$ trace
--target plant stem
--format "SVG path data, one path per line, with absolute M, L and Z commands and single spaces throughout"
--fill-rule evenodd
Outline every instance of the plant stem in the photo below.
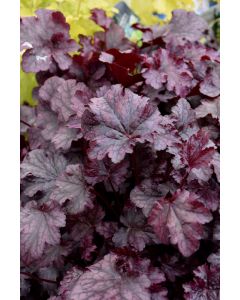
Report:
M 20 122 L 31 128 L 32 126 L 30 124 L 23 120 L 20 120 Z
M 27 272 L 20 272 L 21 274 L 32 278 L 33 279 L 40 281 L 43 281 L 48 283 L 57 284 L 57 281 L 55 281 L 47 279 L 41 278 L 37 276 Z

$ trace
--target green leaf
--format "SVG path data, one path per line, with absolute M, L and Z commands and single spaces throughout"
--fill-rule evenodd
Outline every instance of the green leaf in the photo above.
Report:
M 35 77 L 35 74 L 31 73 L 25 73 L 21 68 L 20 73 L 20 103 L 23 104 L 24 102 L 30 104 L 28 105 L 35 106 L 37 103 L 37 101 L 32 98 L 32 90 L 37 84 Z

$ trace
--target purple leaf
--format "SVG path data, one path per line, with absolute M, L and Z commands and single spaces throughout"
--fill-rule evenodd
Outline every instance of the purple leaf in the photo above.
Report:
M 103 222 L 105 221 L 98 223 L 96 226 L 96 232 L 98 233 L 106 239 L 112 238 L 116 231 L 117 231 L 118 227 L 116 222 Z
M 213 158 L 212 163 L 214 170 L 215 173 L 219 182 L 220 182 L 220 154 L 217 152 L 215 152 Z
M 153 53 L 153 57 L 147 58 L 146 62 L 148 67 L 143 70 L 143 76 L 149 85 L 156 89 L 160 89 L 166 85 L 167 90 L 171 92 L 175 92 L 175 94 L 181 97 L 186 96 L 195 85 L 192 74 L 188 66 L 183 61 L 174 59 L 167 50 L 161 48 Z
M 213 253 L 208 257 L 207 261 L 211 264 L 215 266 L 218 266 L 219 268 L 220 264 L 220 251 L 216 252 L 218 253 Z
M 170 244 L 177 245 L 180 252 L 187 257 L 196 252 L 199 246 L 199 241 L 203 236 L 203 226 L 201 225 L 211 221 L 212 217 L 208 210 L 200 203 L 196 195 L 185 190 L 181 191 L 177 191 L 171 198 L 162 198 L 154 205 L 150 214 L 148 222 L 153 228 L 160 241 L 165 244 Z
M 72 141 L 74 141 L 80 139 L 82 136 L 82 134 L 78 129 L 66 127 L 60 127 L 58 131 L 54 137 L 52 138 L 52 142 L 53 142 L 56 148 L 56 149 L 60 149 L 67 150 L 71 147 Z
M 71 249 L 70 244 L 66 245 L 57 244 L 55 245 L 48 245 L 46 246 L 43 254 L 39 259 L 37 262 L 37 267 L 46 267 L 54 265 L 60 268 L 60 267 L 64 266 L 64 257 L 68 256 L 71 251 Z
M 176 43 L 181 44 L 185 42 L 186 40 L 192 42 L 198 41 L 202 37 L 204 32 L 208 29 L 208 25 L 206 21 L 202 18 L 193 12 L 188 12 L 181 9 L 177 9 L 172 12 L 172 18 L 169 24 L 165 26 L 163 34 L 164 39 L 166 42 L 173 41 Z
M 48 79 L 41 88 L 39 92 L 41 98 L 50 103 L 52 110 L 58 114 L 59 120 L 67 122 L 71 116 L 77 113 L 80 109 L 78 102 L 81 100 L 81 94 L 76 100 L 76 94 L 78 91 L 84 95 L 84 91 L 89 92 L 83 83 L 77 83 L 75 79 L 64 80 L 61 78 L 55 76 Z M 83 105 L 85 104 L 86 100 L 83 96 Z
M 98 232 L 102 233 L 101 229 L 103 229 L 102 227 L 104 224 L 106 228 L 106 223 L 102 221 L 105 215 L 104 211 L 103 210 L 99 205 L 96 205 L 92 208 L 88 208 L 83 212 L 79 215 L 77 222 L 72 228 L 71 235 L 74 241 L 81 241 L 90 236 L 93 237 L 95 230 Z M 113 229 L 115 226 L 114 224 Z
M 91 36 L 80 35 L 78 44 L 69 37 L 70 28 L 61 12 L 39 9 L 34 16 L 21 18 L 21 41 L 23 71 L 35 73 L 37 85 L 32 92 L 32 97 L 38 101 L 33 109 L 25 105 L 21 107 L 21 141 L 20 145 L 21 175 L 21 209 L 22 213 L 21 244 L 21 295 L 27 299 L 72 300 L 120 300 L 215 299 L 219 299 L 219 287 L 213 283 L 219 270 L 220 219 L 219 212 L 220 151 L 219 48 L 213 30 L 200 15 L 182 10 L 175 10 L 171 21 L 149 27 L 136 23 L 128 28 L 141 34 L 141 39 L 137 43 L 128 38 L 123 24 L 128 18 L 110 17 L 101 9 L 92 9 L 90 19 L 98 25 L 100 30 Z
M 211 115 L 213 118 L 218 119 L 220 118 L 220 100 L 221 99 L 217 98 L 213 100 L 203 100 L 201 101 L 201 105 L 196 108 L 195 110 L 197 118 L 203 118 L 207 116 L 207 115 Z
M 95 185 L 95 184 L 100 182 L 104 182 L 105 186 L 108 191 L 114 191 L 112 190 L 118 191 L 121 184 L 124 183 L 127 178 L 129 174 L 129 162 L 128 160 L 124 160 L 117 164 L 113 164 L 109 158 L 106 158 L 101 161 L 97 160 L 86 160 L 85 175 L 86 181 L 90 184 Z
M 83 169 L 81 165 L 77 164 L 73 165 L 68 165 L 65 172 L 58 177 L 56 181 L 56 187 L 54 191 L 51 195 L 51 199 L 58 202 L 58 203 L 63 204 L 67 199 L 69 202 L 67 205 L 67 209 L 69 213 L 74 214 L 81 212 L 87 207 L 92 207 L 92 201 L 94 197 L 90 190 L 89 186 L 86 184 L 83 173 Z
M 104 96 L 97 98 L 93 98 L 89 104 L 91 112 L 94 114 L 96 121 L 91 130 L 85 134 L 85 139 L 91 139 L 89 155 L 90 159 L 96 159 L 101 160 L 107 155 L 110 157 L 113 163 L 118 163 L 123 160 L 126 153 L 132 153 L 134 145 L 138 142 L 141 143 L 152 140 L 152 134 L 158 131 L 158 124 L 160 115 L 158 111 L 151 106 L 147 98 L 138 96 L 127 89 L 124 90 L 120 85 L 114 85 L 108 90 Z
M 67 123 L 59 121 L 57 113 L 53 112 L 47 105 L 39 105 L 37 119 L 36 124 L 38 125 L 38 129 L 44 140 L 49 141 L 53 143 L 56 149 L 60 149 L 66 151 L 71 147 L 72 142 L 81 138 L 82 136 L 80 121 L 75 119 L 70 119 Z M 74 125 L 78 123 L 78 126 Z
M 175 169 L 179 169 L 184 167 L 188 167 L 189 176 L 189 180 L 199 179 L 199 181 L 208 181 L 210 177 L 212 172 L 210 168 L 211 163 L 213 156 L 215 152 L 215 146 L 212 141 L 209 140 L 207 132 L 202 129 L 195 134 L 190 137 L 187 141 L 182 144 L 178 150 L 173 148 L 172 147 L 172 152 L 175 156 L 172 162 Z
M 31 196 L 35 195 L 39 191 L 45 192 L 44 200 L 48 201 L 50 196 L 53 191 L 55 187 L 57 177 L 64 171 L 67 164 L 67 162 L 63 155 L 42 150 L 43 149 L 38 149 L 32 151 L 28 153 L 21 165 L 21 178 L 25 178 L 30 176 L 34 176 L 27 187 L 24 191 L 26 195 Z
M 205 95 L 213 98 L 219 96 L 220 90 L 220 67 L 218 63 L 216 66 L 214 64 L 213 67 L 209 69 L 203 81 L 200 85 L 200 92 Z
M 27 296 L 29 292 L 31 287 L 30 282 L 28 279 L 29 279 L 29 277 L 22 274 L 20 276 L 20 293 L 21 297 Z
M 67 54 L 70 52 L 77 51 L 79 47 L 74 40 L 70 39 L 69 32 L 69 26 L 66 22 L 64 16 L 59 12 L 40 9 L 36 11 L 36 17 L 25 17 L 21 19 L 21 50 L 27 49 L 23 56 L 22 66 L 25 72 L 35 72 L 48 70 L 55 61 L 63 71 L 71 65 L 71 57 Z
M 53 281 L 51 282 L 42 281 L 41 286 L 42 284 L 43 289 L 49 293 L 49 294 L 53 294 L 55 291 L 57 283 L 57 277 L 59 276 L 59 273 L 57 269 L 53 267 L 42 267 L 44 268 L 40 268 L 37 273 L 40 278 L 44 278 L 42 279 Z M 54 280 L 56 283 L 54 284 L 53 285 Z
M 175 128 L 173 120 L 171 119 L 167 116 L 161 116 L 161 119 L 159 129 L 157 134 L 155 134 L 154 138 L 154 142 L 153 146 L 155 150 L 159 151 L 164 150 L 170 147 L 170 148 L 175 147 L 175 145 L 179 143 L 179 133 Z
M 48 205 L 38 206 L 36 201 L 31 201 L 26 204 L 21 210 L 21 255 L 28 255 L 34 258 L 38 258 L 42 255 L 46 245 L 57 245 L 60 241 L 60 233 L 59 228 L 65 226 L 65 216 L 61 209 L 54 204 Z
M 61 300 L 65 300 L 69 299 L 69 295 L 71 291 L 82 274 L 83 272 L 79 269 L 76 267 L 74 267 L 67 271 L 63 279 L 60 283 L 59 294 Z
M 147 225 L 146 219 L 139 209 L 131 209 L 127 208 L 125 213 L 120 218 L 120 222 L 126 227 L 122 227 L 113 235 L 113 241 L 117 247 L 131 246 L 139 251 L 141 251 L 145 248 L 146 244 L 152 243 L 156 238 L 150 226 Z
M 95 9 L 91 10 L 92 15 L 91 18 L 93 21 L 104 29 L 109 29 L 110 26 L 112 22 L 112 19 L 108 18 L 104 10 L 95 8 L 97 9 Z
M 159 184 L 159 183 L 149 179 L 146 179 L 143 181 L 131 191 L 130 198 L 131 200 L 137 207 L 142 208 L 143 214 L 146 216 L 148 216 L 155 202 L 156 202 L 161 198 L 167 194 L 170 190 L 169 186 L 166 184 Z
M 198 182 L 194 182 L 194 180 L 189 186 L 190 190 L 199 196 L 199 198 L 198 200 L 206 207 L 210 210 L 215 211 L 217 210 L 219 206 L 220 196 L 220 189 L 218 184 L 212 179 L 211 179 L 203 185 L 200 185 Z
M 151 283 L 150 279 L 144 274 L 135 275 L 129 276 L 127 272 L 125 275 L 124 269 L 121 269 L 118 263 L 118 257 L 112 254 L 108 254 L 100 261 L 90 266 L 87 271 L 82 274 L 77 281 L 69 294 L 69 299 L 90 300 L 107 300 L 112 299 L 119 300 L 123 299 L 130 300 L 150 300 L 151 298 L 148 288 L 150 287 Z
M 51 110 L 48 106 L 38 104 L 37 116 L 37 120 L 36 123 L 41 132 L 41 134 L 46 141 L 51 141 L 57 133 L 61 125 L 60 121 L 59 121 L 56 113 Z
M 20 131 L 21 133 L 22 134 L 27 132 L 32 125 L 33 127 L 36 121 L 36 112 L 35 108 L 25 105 L 21 105 L 20 111 L 21 125 Z
M 196 116 L 195 112 L 191 107 L 187 100 L 183 98 L 179 99 L 176 105 L 172 109 L 172 114 L 174 121 L 176 127 L 178 131 L 182 138 L 182 139 L 186 140 L 192 135 L 198 131 L 198 127 L 196 123 Z
M 195 277 L 193 281 L 189 283 L 187 283 L 183 285 L 185 293 L 184 294 L 184 299 L 189 300 L 201 299 L 204 300 L 218 300 L 220 296 L 219 291 L 220 286 L 219 269 L 218 267 L 210 266 L 210 267 L 206 264 L 204 264 L 196 269 L 194 272 Z

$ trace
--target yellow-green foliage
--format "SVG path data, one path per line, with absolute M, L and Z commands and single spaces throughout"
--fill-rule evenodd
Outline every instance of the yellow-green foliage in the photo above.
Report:
M 36 80 L 34 74 L 30 73 L 26 73 L 22 71 L 22 68 L 20 71 L 20 103 L 23 104 L 24 102 L 29 104 L 32 106 L 36 105 L 36 101 L 32 99 L 32 89 L 37 85 Z
M 110 17 L 117 11 L 113 6 L 119 1 L 113 0 L 21 0 L 21 16 L 25 16 L 34 15 L 34 10 L 41 8 L 46 8 L 61 11 L 65 16 L 67 20 L 71 27 L 70 33 L 73 38 L 77 39 L 78 34 L 91 35 L 95 32 L 101 30 L 93 21 L 89 19 L 90 15 L 90 10 L 94 8 L 101 8 L 105 10 Z
M 108 16 L 112 16 L 117 11 L 114 5 L 120 1 L 114 0 L 21 0 L 21 16 L 32 16 L 37 9 L 44 8 L 59 10 L 64 14 L 70 26 L 70 33 L 73 38 L 77 39 L 78 34 L 91 35 L 95 32 L 102 29 L 89 19 L 90 15 L 90 10 L 94 8 L 102 8 L 107 12 Z M 191 11 L 194 7 L 193 0 L 152 0 L 148 1 L 144 0 L 127 0 L 125 1 L 140 18 L 142 23 L 146 25 L 149 25 L 160 22 L 158 18 L 152 15 L 153 12 L 162 13 L 166 14 L 168 20 L 171 16 L 171 10 L 178 8 L 185 8 Z M 32 88 L 37 84 L 33 74 L 26 74 L 21 71 L 21 103 L 28 102 L 31 106 L 35 103 L 32 98 Z
M 41 8 L 56 9 L 61 11 L 66 17 L 71 26 L 71 34 L 73 38 L 76 38 L 79 33 L 87 35 L 91 35 L 95 32 L 100 29 L 94 22 L 89 19 L 90 15 L 90 10 L 94 8 L 101 8 L 105 10 L 110 17 L 117 11 L 113 6 L 120 1 L 114 0 L 21 0 L 21 16 L 27 16 L 34 15 L 35 10 Z M 171 16 L 171 11 L 178 8 L 184 8 L 188 10 L 194 10 L 194 0 L 152 0 L 148 1 L 144 0 L 124 0 L 140 18 L 142 23 L 146 25 L 150 25 L 159 22 L 158 18 L 152 15 L 153 12 L 162 13 L 166 14 L 168 20 Z
M 141 18 L 141 22 L 146 25 L 151 25 L 160 22 L 160 20 L 156 17 L 151 14 L 154 12 L 164 14 L 166 15 L 166 20 L 169 20 L 171 17 L 171 13 L 174 9 L 183 8 L 187 9 L 188 10 L 193 10 L 194 8 L 194 4 L 193 0 L 154 0 L 150 1 L 142 0 L 130 0 L 132 1 L 127 1 L 125 2 L 130 2 L 130 5 L 137 15 Z

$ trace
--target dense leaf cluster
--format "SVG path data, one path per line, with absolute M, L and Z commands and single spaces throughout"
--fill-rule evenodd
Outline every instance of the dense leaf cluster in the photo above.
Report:
M 21 289 L 22 299 L 82 300 L 162 300 L 166 299 L 207 300 L 219 300 L 219 54 L 217 50 L 208 46 L 212 44 L 212 34 L 206 22 L 194 13 L 181 10 L 175 10 L 169 23 L 163 26 L 145 27 L 139 24 L 133 26 L 142 32 L 142 41 L 137 45 L 126 38 L 123 29 L 106 16 L 102 10 L 94 9 L 91 17 L 104 31 L 98 32 L 92 37 L 79 35 L 79 44 L 70 38 L 69 26 L 61 12 L 46 10 L 38 10 L 35 17 L 21 18 L 21 48 L 25 50 L 22 59 L 23 71 L 36 73 L 38 87 L 32 91 L 39 104 L 35 107 L 21 106 Z

